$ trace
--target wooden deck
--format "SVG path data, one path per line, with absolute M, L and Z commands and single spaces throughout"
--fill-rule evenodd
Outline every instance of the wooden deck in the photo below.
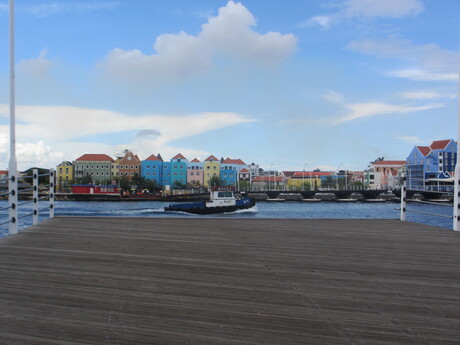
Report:
M 0 240 L 0 344 L 175 344 L 300 344 L 304 345 L 357 344 L 460 344 L 460 234 L 443 229 L 392 220 L 339 220 L 173 219 L 57 218 Z

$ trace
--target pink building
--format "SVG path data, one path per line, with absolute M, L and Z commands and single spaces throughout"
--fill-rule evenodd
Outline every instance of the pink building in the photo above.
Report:
M 203 175 L 204 177 L 203 170 L 203 163 L 201 162 L 196 158 L 193 159 L 193 160 L 188 163 L 187 164 L 187 183 L 197 186 L 203 186 Z

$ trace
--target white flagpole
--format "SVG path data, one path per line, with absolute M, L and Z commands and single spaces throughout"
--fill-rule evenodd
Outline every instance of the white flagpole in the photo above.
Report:
M 9 220 L 10 218 L 9 231 L 10 234 L 16 234 L 18 231 L 18 177 L 16 155 L 15 119 L 15 61 L 14 28 L 14 0 L 10 0 L 9 5 L 9 25 L 10 43 L 9 47 L 10 53 L 10 145 L 9 170 L 9 193 L 10 191 L 9 200 Z

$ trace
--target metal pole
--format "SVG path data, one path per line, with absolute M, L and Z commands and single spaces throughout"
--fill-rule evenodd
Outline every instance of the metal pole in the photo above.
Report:
M 38 171 L 37 169 L 33 169 L 33 225 L 37 225 L 38 223 L 38 207 L 39 203 L 38 201 L 39 197 L 38 186 Z
M 9 58 L 10 68 L 10 142 L 9 173 L 9 207 L 9 234 L 18 234 L 18 211 L 17 207 L 18 203 L 18 176 L 16 156 L 15 118 L 15 61 L 14 49 L 15 51 L 14 42 L 14 0 L 10 0 L 9 5 L 9 30 L 10 38 L 9 46 L 10 54 Z
M 401 201 L 400 220 L 402 221 L 406 221 L 406 198 L 407 194 L 406 181 L 406 177 L 403 173 L 402 179 L 401 196 Z
M 54 178 L 55 174 L 54 169 L 50 169 L 49 176 L 49 200 L 50 204 L 49 209 L 49 216 L 50 218 L 54 218 L 55 198 L 55 187 Z
M 453 231 L 460 231 L 460 194 L 459 196 L 460 190 L 460 164 L 459 160 L 460 148 L 460 105 L 458 105 L 458 115 L 457 119 L 458 123 L 457 150 L 457 157 L 455 169 L 454 187 L 453 220 Z M 460 95 L 460 83 L 459 85 L 459 97 Z

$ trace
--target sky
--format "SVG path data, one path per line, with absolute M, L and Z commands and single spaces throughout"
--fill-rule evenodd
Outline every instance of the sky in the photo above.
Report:
M 159 152 L 167 161 L 179 152 L 191 160 L 197 156 L 201 161 L 209 156 L 239 158 L 249 164 L 254 162 L 264 169 L 289 170 L 336 169 L 363 170 L 378 157 L 393 160 L 404 160 L 415 145 L 428 145 L 434 140 L 457 139 L 459 73 L 460 0 L 248 0 L 244 1 L 210 0 L 15 0 L 16 119 L 17 159 L 20 170 L 34 166 L 52 168 L 64 160 L 74 160 L 86 153 L 104 153 L 113 157 L 128 148 L 144 159 Z M 9 64 L 8 1 L 0 0 L 0 169 L 7 169 L 9 157 Z

